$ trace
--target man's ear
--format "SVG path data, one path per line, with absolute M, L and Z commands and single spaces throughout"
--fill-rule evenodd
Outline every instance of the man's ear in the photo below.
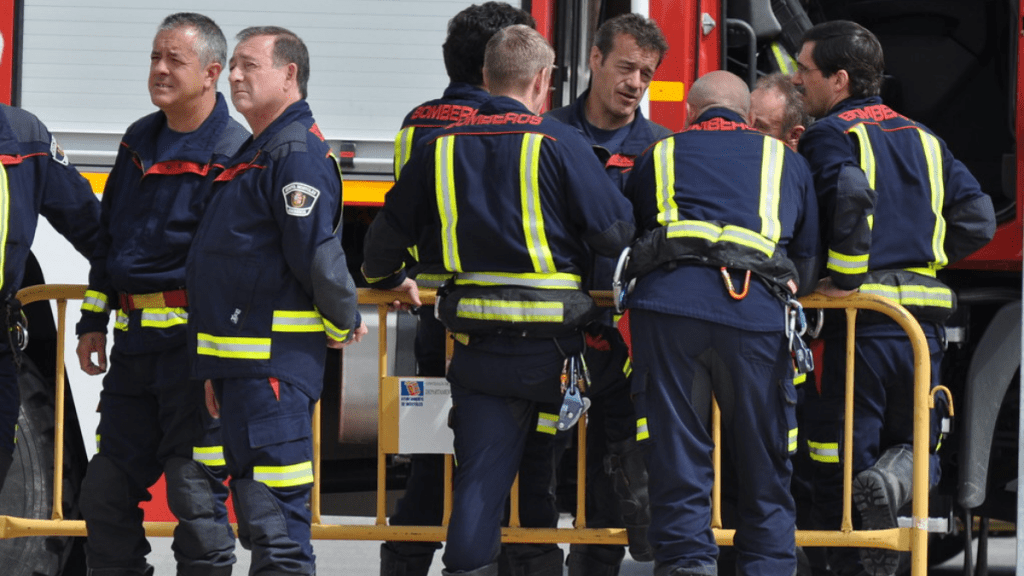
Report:
M 803 125 L 798 125 L 793 128 L 790 131 L 786 136 L 786 142 L 793 150 L 797 150 L 798 143 L 801 136 L 806 129 Z
M 203 85 L 205 89 L 214 89 L 216 85 L 223 68 L 222 64 L 216 62 L 212 62 L 205 68 L 203 79 Z

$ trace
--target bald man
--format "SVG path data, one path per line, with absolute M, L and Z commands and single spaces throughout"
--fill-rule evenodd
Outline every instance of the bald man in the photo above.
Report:
M 628 274 L 638 280 L 626 303 L 631 311 L 635 391 L 645 397 L 652 448 L 648 458 L 652 519 L 649 536 L 656 560 L 655 575 L 716 574 L 718 550 L 710 526 L 710 495 L 713 479 L 708 422 L 712 392 L 722 408 L 723 435 L 743 490 L 739 493 L 736 540 L 737 572 L 748 576 L 795 574 L 795 508 L 789 489 L 791 470 L 789 455 L 796 447 L 795 397 L 792 360 L 784 329 L 786 310 L 795 296 L 813 291 L 818 247 L 817 210 L 810 172 L 803 158 L 783 143 L 748 126 L 750 95 L 741 78 L 719 70 L 694 82 L 687 101 L 688 129 L 661 141 L 638 158 L 625 192 L 632 201 L 642 235 L 634 245 Z

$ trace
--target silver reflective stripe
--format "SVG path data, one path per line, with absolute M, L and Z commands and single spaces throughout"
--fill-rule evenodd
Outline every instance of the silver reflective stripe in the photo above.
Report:
M 273 312 L 273 318 L 272 331 L 277 332 L 320 332 L 324 331 L 324 324 L 319 313 L 315 311 L 292 311 L 278 310 Z
M 761 236 L 775 242 L 780 240 L 782 228 L 779 218 L 780 193 L 785 151 L 784 144 L 775 138 L 765 136 L 762 157 L 762 165 L 760 198 Z
M 637 425 L 636 440 L 639 441 L 645 440 L 649 438 L 649 431 L 647 422 L 647 418 L 639 418 L 637 421 Z
M 198 341 L 197 351 L 198 355 L 204 355 L 227 358 L 258 360 L 265 360 L 270 358 L 271 348 L 271 338 L 219 337 L 204 333 L 198 333 L 197 337 Z
M 825 463 L 839 463 L 839 447 L 838 442 L 830 443 L 814 442 L 809 440 L 807 443 L 808 445 L 810 458 L 815 461 Z
M 881 284 L 863 284 L 860 288 L 861 294 L 871 294 L 889 298 L 904 306 L 934 307 L 951 309 L 953 305 L 953 297 L 950 289 L 943 287 L 932 287 L 917 285 L 903 285 L 898 287 Z
M 542 273 L 552 273 L 556 271 L 552 254 L 546 237 L 545 226 L 541 204 L 539 181 L 539 161 L 543 134 L 528 133 L 523 136 L 520 159 L 520 193 L 523 229 L 527 246 L 535 271 Z
M 471 298 L 463 298 L 457 304 L 456 315 L 460 318 L 517 322 L 542 322 L 559 323 L 563 321 L 563 304 L 559 302 L 509 301 L 493 299 Z
M 415 280 L 420 288 L 438 288 L 453 275 L 448 273 L 444 274 L 422 274 L 422 273 L 415 276 Z
M 760 251 L 769 257 L 773 255 L 776 246 L 774 242 L 751 230 L 742 227 L 730 225 L 723 227 L 708 222 L 693 220 L 684 220 L 667 224 L 667 238 L 688 237 L 702 239 L 712 243 L 721 241 L 742 245 Z
M 314 483 L 312 464 L 309 460 L 299 464 L 287 466 L 255 466 L 253 470 L 253 479 L 268 486 L 275 487 L 291 487 Z
M 678 207 L 674 198 L 674 138 L 668 138 L 657 143 L 653 152 L 656 184 L 658 216 L 657 220 L 659 224 L 665 225 L 678 220 Z
M 0 162 L 0 287 L 4 286 L 6 280 L 4 272 L 6 264 L 6 257 L 10 215 L 10 198 L 9 183 L 5 167 Z
M 82 311 L 86 311 L 100 313 L 108 313 L 110 309 L 106 294 L 97 291 L 87 290 L 85 294 L 81 308 Z
M 555 435 L 558 432 L 556 427 L 558 419 L 558 415 L 549 413 L 539 412 L 538 415 L 537 431 L 542 433 Z
M 148 308 L 142 310 L 140 322 L 140 326 L 152 328 L 168 328 L 174 326 L 183 325 L 187 324 L 188 312 L 183 308 Z
M 467 272 L 456 275 L 456 283 L 461 284 L 496 285 L 510 285 L 537 288 L 554 289 L 578 289 L 582 287 L 581 278 L 576 275 L 561 273 L 548 275 L 544 274 L 487 273 L 475 272 Z
M 394 162 L 394 175 L 397 180 L 400 176 L 401 170 L 408 161 L 410 157 L 415 127 L 410 126 L 400 130 L 395 139 Z
M 923 130 L 919 130 L 920 135 L 928 168 L 931 197 L 931 208 L 935 221 L 932 237 L 933 264 L 938 268 L 944 267 L 948 262 L 948 258 L 944 250 L 944 243 L 946 231 L 946 224 L 942 212 L 944 200 L 944 189 L 943 166 L 941 148 L 938 139 Z
M 207 446 L 209 447 L 193 446 L 193 460 L 197 461 L 207 466 L 225 466 L 226 464 L 222 446 Z
M 436 200 L 441 220 L 442 246 L 442 257 L 446 269 L 454 271 L 461 271 L 461 266 L 458 251 L 458 244 L 456 232 L 458 217 L 455 193 L 454 170 L 454 135 L 448 135 L 438 139 L 435 146 L 435 186 Z

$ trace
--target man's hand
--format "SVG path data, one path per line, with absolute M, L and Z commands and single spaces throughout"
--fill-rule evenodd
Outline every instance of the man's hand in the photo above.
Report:
M 220 417 L 220 408 L 219 403 L 216 398 L 211 380 L 207 379 L 204 383 L 205 399 L 206 406 L 209 413 L 215 419 Z
M 839 288 L 834 285 L 830 277 L 820 279 L 814 292 L 816 292 L 828 297 L 837 298 L 842 298 L 858 292 L 860 288 L 851 290 L 844 290 Z
M 396 299 L 391 305 L 391 308 L 397 310 L 409 310 L 413 308 L 417 308 L 422 305 L 419 296 L 418 287 L 415 281 L 411 278 L 406 278 L 401 284 L 391 289 L 393 291 L 407 293 L 412 304 L 406 303 Z
M 104 373 L 107 368 L 106 345 L 106 337 L 105 333 L 99 332 L 89 332 L 80 336 L 76 351 L 80 364 L 81 369 L 86 373 L 90 375 L 98 375 Z M 92 355 L 95 352 L 97 356 L 97 364 L 92 362 Z
M 354 343 L 357 343 L 361 341 L 362 337 L 368 333 L 368 329 L 365 324 L 365 322 L 361 322 L 359 326 L 354 329 L 352 338 L 344 342 L 342 342 L 328 338 L 327 343 L 328 348 L 335 349 L 342 349 Z

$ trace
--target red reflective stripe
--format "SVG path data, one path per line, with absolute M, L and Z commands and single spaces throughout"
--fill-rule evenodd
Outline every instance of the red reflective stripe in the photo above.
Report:
M 23 155 L 4 155 L 0 154 L 0 164 L 7 165 L 15 165 L 19 164 L 28 158 L 35 156 L 45 156 L 50 154 L 46 152 L 39 152 L 21 156 Z
M 210 164 L 200 164 L 195 162 L 175 161 L 168 161 L 155 164 L 145 174 L 177 175 L 186 174 L 196 174 L 202 176 L 206 176 L 210 170 Z
M 252 163 L 242 163 L 225 170 L 216 177 L 215 181 L 220 182 L 232 180 L 240 174 L 250 169 L 263 169 L 265 166 Z
M 634 165 L 634 160 L 635 156 L 628 156 L 620 154 L 613 154 L 608 160 L 605 165 L 606 169 L 607 167 L 632 168 Z

